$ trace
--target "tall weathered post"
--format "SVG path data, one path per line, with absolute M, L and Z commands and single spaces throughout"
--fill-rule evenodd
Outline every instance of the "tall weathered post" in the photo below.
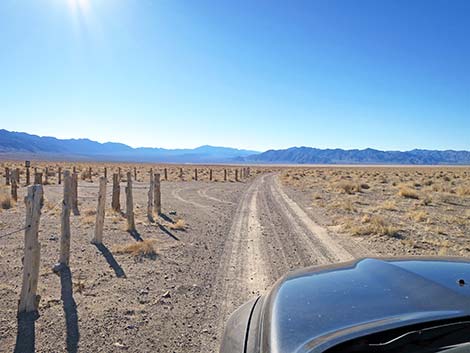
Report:
M 211 168 L 209 171 L 209 180 L 212 181 L 213 179 L 213 173 Z
M 10 170 L 7 166 L 5 169 L 5 185 L 10 185 L 10 178 L 11 180 L 10 174 Z
M 23 279 L 18 309 L 18 313 L 27 312 L 32 312 L 37 311 L 40 297 L 36 295 L 39 275 L 40 263 L 40 244 L 38 239 L 39 225 L 41 212 L 43 193 L 43 189 L 41 185 L 28 186 L 27 196 L 25 197 L 26 213 L 25 238 L 23 264 Z
M 58 171 L 57 175 L 58 179 L 58 184 L 59 186 L 62 182 L 62 168 L 60 167 L 58 167 Z M 68 172 L 68 173 L 70 177 L 70 172 Z
M 67 169 L 64 173 L 64 183 L 63 196 L 61 218 L 61 229 L 60 248 L 60 252 L 59 263 L 53 268 L 57 271 L 64 267 L 68 267 L 70 260 L 70 244 L 71 236 L 70 221 L 70 217 L 72 206 L 72 178 L 69 171 Z
M 125 190 L 126 192 L 126 205 L 127 227 L 127 231 L 131 232 L 132 233 L 136 231 L 133 207 L 133 203 L 132 184 L 131 172 L 127 172 L 127 185 Z
M 159 215 L 161 214 L 161 189 L 160 178 L 160 174 L 156 173 L 154 177 L 154 209 L 156 214 Z
M 235 169 L 235 181 L 239 182 L 238 181 L 238 169 Z
M 164 178 L 166 182 L 168 179 L 167 168 L 164 168 Z
M 224 181 L 227 181 L 227 169 L 224 169 Z
M 180 173 L 179 177 L 182 181 L 183 179 L 183 168 L 180 168 Z
M 79 215 L 80 213 L 78 207 L 78 175 L 77 173 L 73 173 L 71 179 L 71 200 L 72 210 L 75 216 Z
M 105 216 L 106 191 L 107 181 L 105 177 L 100 177 L 99 182 L 99 188 L 98 203 L 96 217 L 96 222 L 95 227 L 94 238 L 92 239 L 92 243 L 97 244 L 102 244 L 103 236 L 103 232 Z
M 154 182 L 154 177 L 153 170 L 151 170 L 150 175 L 150 179 L 148 195 L 147 215 L 148 221 L 153 222 L 153 217 L 154 197 L 154 192 L 155 187 Z
M 198 172 L 196 167 L 194 170 L 194 180 L 197 181 L 198 179 Z
M 30 185 L 30 161 L 25 161 L 26 175 L 26 184 L 27 186 Z
M 40 185 L 44 184 L 42 182 L 42 173 L 36 172 L 35 175 L 35 179 L 34 184 L 36 185 Z
M 16 203 L 18 199 L 17 188 L 18 190 L 18 178 L 19 174 L 18 170 L 13 170 L 11 176 L 11 197 Z
M 44 185 L 48 185 L 48 173 L 49 175 L 48 167 L 45 168 L 44 177 Z
M 112 209 L 116 212 L 120 212 L 120 188 L 119 175 L 116 173 L 114 173 L 113 176 L 112 196 L 112 205 L 111 203 Z

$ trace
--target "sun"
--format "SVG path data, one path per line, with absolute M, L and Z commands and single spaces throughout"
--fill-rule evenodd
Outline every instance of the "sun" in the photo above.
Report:
M 86 12 L 89 10 L 90 6 L 90 0 L 67 0 L 68 3 L 70 8 L 75 11 L 76 10 L 80 11 L 81 12 Z

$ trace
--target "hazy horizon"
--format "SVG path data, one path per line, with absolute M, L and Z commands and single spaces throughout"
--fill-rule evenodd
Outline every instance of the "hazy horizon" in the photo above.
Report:
M 59 138 L 87 138 L 100 142 L 119 142 L 135 147 L 192 148 L 203 145 L 221 146 L 260 151 L 301 146 L 324 148 L 396 150 L 428 149 L 437 150 L 470 150 L 470 41 L 469 2 L 383 0 L 335 1 L 322 0 L 293 2 L 270 1 L 215 2 L 206 0 L 195 3 L 173 1 L 49 0 L 5 1 L 0 2 L 0 45 L 4 54 L 0 58 L 0 128 Z

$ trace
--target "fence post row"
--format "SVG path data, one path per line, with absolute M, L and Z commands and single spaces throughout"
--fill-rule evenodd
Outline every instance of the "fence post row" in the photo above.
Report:
M 99 188 L 98 203 L 96 217 L 96 221 L 94 237 L 91 243 L 98 244 L 102 244 L 103 236 L 103 232 L 105 216 L 106 192 L 106 187 L 107 181 L 105 177 L 100 177 L 99 182 Z
M 132 185 L 131 172 L 127 172 L 127 186 L 125 190 L 126 192 L 126 206 L 127 226 L 127 230 L 130 232 L 135 232 L 135 224 L 133 206 Z
M 40 246 L 38 238 L 39 224 L 41 212 L 43 193 L 43 189 L 41 185 L 34 185 L 29 187 L 25 198 L 26 210 L 25 241 L 24 248 L 23 273 L 23 279 L 18 309 L 18 313 L 25 312 L 32 312 L 37 311 L 40 298 L 37 294 L 37 289 L 39 273 L 40 257 Z

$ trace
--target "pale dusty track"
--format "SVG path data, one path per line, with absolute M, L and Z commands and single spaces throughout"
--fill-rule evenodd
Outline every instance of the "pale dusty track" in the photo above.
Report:
M 238 306 L 264 292 L 280 277 L 290 270 L 302 267 L 350 260 L 367 255 L 365 249 L 358 247 L 349 247 L 347 251 L 335 236 L 313 221 L 301 207 L 287 195 L 275 174 L 258 176 L 245 191 L 239 201 L 236 211 L 233 216 L 230 231 L 225 242 L 211 297 L 217 308 L 218 334 L 220 339 L 226 319 Z M 213 350 L 218 350 L 214 345 Z

